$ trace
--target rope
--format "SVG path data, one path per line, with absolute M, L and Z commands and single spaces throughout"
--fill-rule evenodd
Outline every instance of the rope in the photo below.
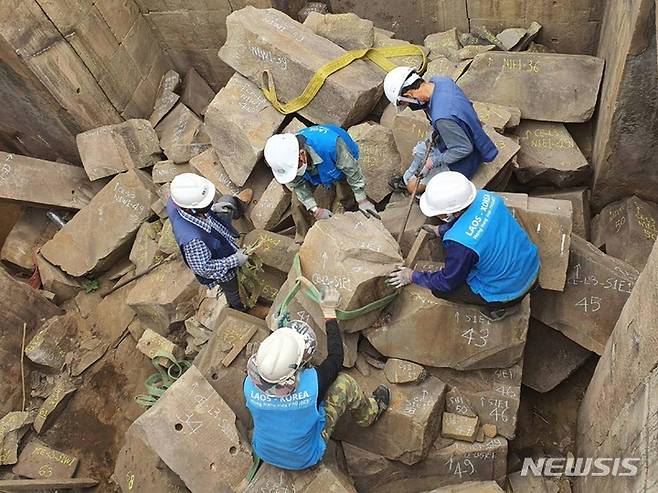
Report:
M 373 62 L 387 72 L 398 66 L 389 60 L 389 58 L 408 56 L 422 56 L 421 66 L 417 69 L 419 73 L 424 72 L 427 64 L 426 52 L 419 45 L 403 45 L 393 47 L 362 49 L 349 51 L 340 57 L 325 64 L 316 71 L 301 94 L 286 103 L 281 103 L 278 99 L 272 73 L 268 70 L 264 70 L 262 74 L 262 91 L 270 103 L 282 114 L 288 114 L 296 112 L 308 105 L 318 93 L 328 77 L 339 70 L 344 68 L 356 60 L 365 58 Z
M 176 357 L 171 353 L 160 349 L 151 360 L 151 362 L 158 372 L 151 375 L 145 380 L 144 385 L 146 389 L 146 394 L 136 396 L 135 400 L 137 404 L 146 408 L 153 406 L 169 387 L 189 369 L 192 364 L 188 361 L 178 361 Z M 160 358 L 165 358 L 171 363 L 168 367 L 164 367 L 160 362 Z

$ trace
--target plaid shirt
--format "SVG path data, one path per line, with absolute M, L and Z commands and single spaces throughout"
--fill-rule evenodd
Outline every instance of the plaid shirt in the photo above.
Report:
M 216 259 L 212 259 L 212 253 L 205 243 L 199 239 L 194 239 L 184 245 L 183 250 L 188 265 L 195 274 L 203 278 L 216 280 L 207 287 L 210 289 L 222 282 L 227 282 L 233 279 L 236 275 L 235 270 L 239 265 L 236 255 L 232 255 L 224 258 Z M 225 226 L 210 216 L 206 216 L 205 220 L 191 215 L 179 209 L 178 212 L 182 218 L 209 233 L 211 232 L 211 228 L 218 232 L 232 244 L 237 251 L 238 247 L 233 236 Z

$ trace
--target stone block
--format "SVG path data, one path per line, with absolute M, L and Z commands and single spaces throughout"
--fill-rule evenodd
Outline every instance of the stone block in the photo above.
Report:
M 532 310 L 533 316 L 545 324 L 559 331 L 582 346 L 598 354 L 602 354 L 609 336 L 613 329 L 621 311 L 629 296 L 637 279 L 638 273 L 631 265 L 605 254 L 586 241 L 576 235 L 572 235 L 566 286 L 563 293 L 541 290 L 533 295 Z
M 580 367 L 593 354 L 558 331 L 547 326 L 531 317 L 524 356 L 523 373 L 523 384 L 539 392 L 544 393 L 553 389 Z
M 459 60 L 472 60 L 477 56 L 484 53 L 488 52 L 494 49 L 496 45 L 468 45 L 460 49 L 458 53 Z
M 191 111 L 188 107 L 179 102 L 158 124 L 155 128 L 155 130 L 160 140 L 160 146 L 167 157 L 176 163 L 182 163 L 187 161 L 207 148 L 206 144 L 197 140 L 203 124 L 203 121 Z
M 180 97 L 176 92 L 179 88 L 181 79 L 179 74 L 173 70 L 169 70 L 162 76 L 154 105 L 153 111 L 149 119 L 152 126 L 155 127 L 179 101 Z
M 42 247 L 41 252 L 48 261 L 60 267 L 70 275 L 77 277 L 105 269 L 111 265 L 128 250 L 140 225 L 153 214 L 149 206 L 157 199 L 154 187 L 148 176 L 142 171 L 131 170 L 115 177 L 93 198 L 89 205 L 79 212 L 49 241 Z M 90 230 L 96 233 L 90 235 Z
M 65 376 L 61 376 L 57 381 L 50 394 L 40 407 L 34 420 L 33 427 L 37 434 L 39 434 L 49 428 L 56 419 L 61 414 L 77 388 L 69 378 Z
M 515 130 L 521 149 L 518 155 L 518 167 L 515 171 L 517 178 L 523 183 L 529 186 L 550 185 L 561 188 L 586 184 L 591 180 L 592 171 L 587 160 L 563 124 L 559 123 L 524 120 Z
M 446 412 L 443 413 L 442 422 L 441 437 L 465 441 L 472 443 L 474 442 L 478 431 L 479 419 L 478 417 L 472 417 Z
M 185 173 L 191 173 L 195 170 L 188 164 L 177 164 L 170 160 L 160 161 L 155 164 L 152 169 L 152 179 L 155 184 L 170 183 L 177 175 Z
M 38 331 L 27 344 L 24 352 L 26 357 L 35 364 L 49 367 L 59 372 L 65 364 L 67 353 L 75 349 L 77 331 L 78 333 L 77 318 L 72 311 L 72 313 L 50 318 L 41 325 Z
M 155 332 L 150 329 L 146 328 L 141 337 L 137 343 L 136 348 L 148 358 L 152 360 L 157 357 L 159 353 L 164 352 L 174 355 L 177 359 L 181 359 L 183 355 L 181 350 L 178 346 L 168 339 Z M 170 362 L 167 358 L 159 357 L 158 361 L 161 366 L 166 367 L 170 366 Z
M 496 35 L 502 44 L 505 50 L 508 51 L 512 50 L 527 34 L 527 30 L 524 28 L 509 28 L 502 31 Z
M 24 206 L 20 216 L 9 232 L 2 246 L 0 257 L 6 263 L 21 270 L 30 272 L 35 268 L 34 252 L 53 236 L 57 230 L 55 224 L 46 217 L 46 210 Z
M 365 429 L 355 424 L 348 412 L 339 419 L 334 435 L 337 439 L 381 456 L 410 465 L 418 463 L 424 459 L 437 436 L 439 431 L 439 423 L 444 404 L 446 387 L 444 383 L 435 377 L 430 377 L 418 385 L 396 385 L 388 383 L 383 371 L 373 370 L 369 376 L 365 377 L 355 370 L 350 370 L 349 374 L 357 381 L 366 395 L 370 395 L 379 384 L 387 384 L 391 392 L 391 400 L 388 408 L 373 425 Z
M 280 100 L 289 101 L 301 94 L 311 77 L 320 66 L 339 57 L 345 53 L 342 48 L 288 17 L 283 13 L 273 9 L 256 9 L 250 6 L 233 13 L 227 17 L 227 40 L 220 50 L 220 58 L 238 72 L 260 86 L 264 82 L 262 76 L 263 70 L 269 70 L 270 80 L 275 86 Z M 357 61 L 332 75 L 309 104 L 298 113 L 312 122 L 332 123 L 347 127 L 360 121 L 370 113 L 381 96 L 384 72 L 362 61 Z
M 291 199 L 290 191 L 284 186 L 280 184 L 273 178 L 270 183 L 251 211 L 249 216 L 255 228 L 266 230 L 273 228 L 281 219 L 286 210 L 290 207 Z
M 170 220 L 166 219 L 164 222 L 160 236 L 158 240 L 158 251 L 165 255 L 171 255 L 180 253 L 180 248 L 177 243 L 173 232 L 173 228 Z
M 403 289 L 397 297 L 386 309 L 377 326 L 365 332 L 367 338 L 376 349 L 386 356 L 413 361 L 420 364 L 438 367 L 447 367 L 463 370 L 487 368 L 504 368 L 520 360 L 525 343 L 530 304 L 528 299 L 524 300 L 521 311 L 499 322 L 493 324 L 484 318 L 477 307 L 453 303 L 434 297 L 429 290 L 413 285 Z
M 196 311 L 205 291 L 205 287 L 198 283 L 193 273 L 181 259 L 178 258 L 164 263 L 136 281 L 129 293 L 126 302 L 134 311 L 144 326 L 162 335 L 167 335 L 173 323 L 181 322 L 193 315 Z
M 374 43 L 374 23 L 370 20 L 362 19 L 353 13 L 339 14 L 322 14 L 315 12 L 311 12 L 304 21 L 303 25 L 309 28 L 318 35 L 328 39 L 347 51 L 368 48 L 372 48 Z
M 458 84 L 467 95 L 480 101 L 519 107 L 523 118 L 536 120 L 560 122 L 583 122 L 590 119 L 595 108 L 603 70 L 604 60 L 592 56 L 555 54 L 490 52 L 476 56 L 466 73 L 460 78 Z
M 242 493 L 280 492 L 315 493 L 329 492 L 334 493 L 356 493 L 350 478 L 341 472 L 335 467 L 322 462 L 316 466 L 300 471 L 293 471 L 285 470 L 263 463 L 253 480 L 243 489 Z
M 326 285 L 334 286 L 340 293 L 341 298 L 338 308 L 342 310 L 353 310 L 364 306 L 391 293 L 390 288 L 384 283 L 385 277 L 397 265 L 402 263 L 398 245 L 378 219 L 366 218 L 361 212 L 349 212 L 343 214 L 335 215 L 330 219 L 316 222 L 307 234 L 299 252 L 302 274 L 317 286 Z M 348 320 L 340 321 L 341 328 L 347 332 L 355 332 L 369 327 L 378 317 L 380 310 L 374 310 L 367 314 Z
M 572 203 L 573 219 L 573 223 L 572 232 L 589 241 L 590 235 L 590 209 L 589 200 L 590 194 L 589 189 L 585 188 L 576 188 L 578 189 L 557 191 L 551 192 L 533 193 L 534 196 L 549 198 L 560 200 L 568 200 Z
M 502 133 L 506 128 L 515 127 L 520 123 L 521 113 L 519 108 L 499 105 L 491 103 L 484 103 L 473 100 L 473 106 L 482 124 L 492 126 L 497 132 Z
M 193 111 L 200 117 L 204 115 L 209 104 L 215 96 L 215 92 L 213 90 L 194 68 L 189 67 L 185 75 L 181 96 L 181 102 Z
M 40 253 L 35 256 L 43 289 L 44 289 L 54 294 L 54 302 L 60 304 L 76 296 L 78 292 L 84 289 L 83 284 L 76 279 L 69 276 L 61 270 L 46 260 Z
M 383 224 L 393 237 L 397 239 L 399 237 L 408 209 L 408 198 L 403 200 L 395 202 L 391 201 L 380 214 Z M 414 204 L 411 209 L 408 221 L 399 243 L 402 256 L 406 259 L 418 234 L 419 228 L 428 220 L 421 211 L 418 204 Z M 431 251 L 430 246 L 425 246 L 421 251 L 418 257 L 427 260 L 431 259 Z M 437 241 L 430 241 L 431 246 Z
M 643 270 L 658 235 L 658 204 L 645 201 L 635 196 L 632 196 L 621 201 L 609 204 L 602 209 L 596 220 L 596 224 L 592 231 L 593 243 L 598 247 L 604 249 L 606 253 L 623 260 L 639 271 Z
M 505 189 L 510 175 L 512 171 L 513 160 L 520 148 L 519 144 L 513 139 L 499 133 L 495 131 L 492 127 L 486 125 L 483 127 L 485 132 L 494 143 L 498 149 L 498 154 L 494 161 L 482 164 L 471 179 L 477 188 L 495 191 Z
M 427 373 L 423 366 L 417 364 L 412 362 L 393 358 L 389 358 L 386 363 L 384 370 L 386 378 L 389 382 L 398 384 L 405 383 L 418 383 L 425 379 L 427 375 Z
M 457 485 L 443 487 L 426 492 L 427 493 L 505 493 L 495 481 L 467 481 Z
M 135 274 L 138 275 L 145 271 L 150 266 L 157 261 L 158 249 L 158 241 L 162 228 L 162 223 L 158 221 L 142 223 L 138 231 L 129 256 L 130 261 L 135 265 Z
M 412 66 L 417 68 L 421 67 L 423 59 L 421 55 L 405 55 L 407 56 L 390 57 L 389 61 L 398 66 Z M 383 48 L 405 46 L 409 46 L 412 44 L 407 41 L 403 41 L 402 39 L 393 39 L 386 37 L 376 36 L 373 48 Z M 429 50 L 421 46 L 426 55 Z M 388 105 L 388 100 L 384 102 Z M 375 66 L 372 63 L 371 66 Z
M 295 243 L 292 238 L 268 231 L 256 229 L 251 231 L 245 236 L 244 245 L 250 245 L 258 241 L 260 245 L 255 254 L 262 260 L 264 265 L 274 268 L 286 273 L 290 271 L 292 267 L 294 258 L 299 250 L 299 245 Z
M 16 464 L 18 460 L 18 447 L 30 424 L 32 424 L 35 418 L 34 413 L 30 412 L 13 411 L 6 414 L 0 419 L 0 466 L 7 465 Z
M 382 125 L 367 122 L 349 128 L 349 134 L 359 146 L 359 163 L 363 172 L 366 185 L 365 190 L 368 197 L 375 202 L 380 202 L 391 192 L 388 182 L 394 176 L 399 175 L 400 171 L 401 161 L 392 130 Z
M 235 74 L 213 99 L 207 109 L 205 119 L 206 129 L 215 150 L 221 154 L 221 161 L 232 182 L 239 186 L 243 186 L 259 159 L 263 157 L 263 152 L 267 139 L 275 133 L 283 122 L 284 116 L 275 109 L 265 97 L 257 85 L 239 74 Z
M 49 447 L 38 439 L 32 438 L 25 446 L 19 455 L 17 464 L 12 469 L 13 473 L 27 478 L 38 479 L 65 479 L 73 477 L 78 464 L 78 459 L 74 457 Z
M 238 186 L 232 182 L 223 165 L 218 158 L 215 149 L 210 148 L 190 160 L 189 164 L 197 173 L 211 181 L 215 186 L 218 192 L 222 194 L 233 195 L 237 194 L 240 190 Z
M 431 34 L 424 38 L 424 46 L 429 49 L 429 59 L 433 60 L 437 58 L 444 57 L 458 62 L 458 52 L 461 48 L 456 28 L 453 28 L 447 31 Z
M 438 77 L 443 76 L 451 78 L 453 81 L 457 81 L 471 63 L 470 59 L 454 61 L 444 56 L 439 56 L 428 62 L 427 69 L 424 75 L 424 77 L 427 81 L 433 77 Z
M 160 147 L 156 133 L 148 120 L 140 119 L 131 119 L 122 123 L 104 126 L 83 132 L 76 136 L 76 142 L 85 171 L 92 181 L 105 177 L 114 175 L 132 169 L 141 169 L 152 165 L 159 159 Z
M 501 437 L 486 440 L 482 443 L 470 443 L 447 440 L 440 438 L 433 444 L 425 460 L 410 466 L 390 460 L 347 443 L 343 443 L 348 468 L 360 493 L 391 493 L 432 490 L 453 485 L 458 488 L 466 481 L 504 481 L 506 474 L 508 441 Z M 480 490 L 460 489 L 455 491 L 466 493 Z
M 196 367 L 192 366 L 164 394 L 153 407 L 139 417 L 133 424 L 136 436 L 140 437 L 184 482 L 191 491 L 202 493 L 213 493 L 219 491 L 234 491 L 246 475 L 252 461 L 249 448 L 235 427 L 235 414 L 210 385 Z

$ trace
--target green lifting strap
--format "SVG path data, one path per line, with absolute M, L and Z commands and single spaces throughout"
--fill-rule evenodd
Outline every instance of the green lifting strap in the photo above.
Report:
M 146 394 L 139 395 L 135 397 L 136 403 L 143 407 L 149 408 L 154 405 L 157 401 L 164 393 L 192 364 L 186 360 L 178 361 L 176 357 L 171 353 L 160 349 L 151 360 L 152 363 L 158 372 L 151 375 L 145 380 L 144 385 L 146 389 Z M 171 364 L 167 367 L 163 367 L 160 363 L 161 358 L 169 360 Z

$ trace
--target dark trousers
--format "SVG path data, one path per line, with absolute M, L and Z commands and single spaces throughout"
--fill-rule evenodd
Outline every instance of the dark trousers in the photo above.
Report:
M 435 297 L 458 303 L 462 303 L 485 307 L 488 311 L 495 311 L 513 306 L 521 302 L 526 295 L 534 290 L 537 285 L 537 280 L 529 290 L 521 296 L 513 300 L 504 302 L 488 302 L 478 294 L 472 291 L 470 287 L 467 283 L 464 283 L 456 289 L 449 292 L 444 292 L 433 290 L 432 293 Z
M 224 294 L 229 307 L 246 313 L 246 309 L 242 302 L 240 298 L 237 275 L 232 280 L 225 282 L 219 282 L 219 286 L 220 286 Z

